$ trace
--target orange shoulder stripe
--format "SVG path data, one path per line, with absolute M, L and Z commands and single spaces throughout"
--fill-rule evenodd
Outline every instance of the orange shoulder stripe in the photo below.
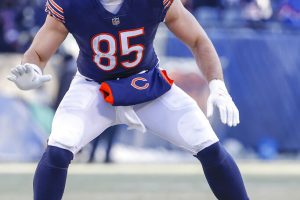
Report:
M 48 0 L 52 6 L 53 6 L 59 11 L 62 13 L 64 13 L 64 11 L 56 2 L 52 0 Z
M 64 16 L 63 16 L 58 13 L 48 4 L 47 7 L 47 9 L 49 9 L 51 13 L 52 14 L 59 19 L 63 21 L 64 21 Z
M 169 0 L 164 0 L 163 3 L 165 6 Z

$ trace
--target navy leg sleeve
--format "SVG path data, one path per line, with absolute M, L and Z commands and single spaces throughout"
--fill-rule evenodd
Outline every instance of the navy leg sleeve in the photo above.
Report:
M 210 146 L 199 152 L 195 157 L 197 157 L 201 163 L 207 180 L 211 188 L 217 199 L 222 200 L 247 200 L 249 199 L 247 195 L 245 187 L 239 170 L 235 162 L 232 158 L 222 146 L 219 142 L 218 142 Z
M 34 200 L 61 200 L 63 195 L 67 176 L 67 170 L 70 163 L 73 158 L 73 153 L 67 150 L 52 146 L 48 146 L 40 161 L 38 165 L 35 173 L 33 186 L 34 192 Z

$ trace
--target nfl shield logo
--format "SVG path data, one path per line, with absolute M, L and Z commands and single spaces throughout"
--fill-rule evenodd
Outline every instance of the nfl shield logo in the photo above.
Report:
M 120 18 L 118 17 L 116 17 L 112 19 L 112 23 L 114 26 L 118 26 L 120 23 Z

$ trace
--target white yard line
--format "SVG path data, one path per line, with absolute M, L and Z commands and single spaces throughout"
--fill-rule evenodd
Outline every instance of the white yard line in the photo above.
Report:
M 109 175 L 119 174 L 128 175 L 149 175 L 153 174 L 162 175 L 186 175 L 203 174 L 202 170 L 199 164 L 132 164 L 112 164 L 108 165 L 98 164 L 76 164 L 71 164 L 70 171 L 69 169 L 70 174 L 86 175 L 90 174 Z M 273 162 L 260 162 L 255 161 L 251 162 L 240 162 L 238 164 L 243 175 L 250 175 L 273 176 L 295 176 L 300 177 L 300 162 L 275 161 Z M 0 166 L 0 174 L 33 174 L 37 164 L 26 164 L 2 163 Z

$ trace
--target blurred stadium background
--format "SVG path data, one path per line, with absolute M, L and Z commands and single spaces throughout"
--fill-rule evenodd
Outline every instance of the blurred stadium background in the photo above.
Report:
M 217 115 L 211 121 L 220 139 L 230 153 L 237 159 L 245 178 L 251 199 L 264 200 L 300 199 L 300 36 L 300 0 L 181 0 L 195 16 L 206 30 L 216 47 L 222 62 L 227 86 L 241 113 L 241 124 L 236 128 L 228 128 L 221 124 Z M 46 72 L 54 75 L 54 80 L 36 91 L 24 92 L 20 91 L 5 78 L 11 68 L 21 62 L 22 54 L 28 47 L 45 18 L 44 8 L 45 0 L 0 0 L 0 131 L 0 200 L 32 199 L 31 182 L 35 165 L 42 153 L 51 129 L 51 121 L 55 110 L 76 70 L 76 57 L 78 50 L 71 35 L 65 42 L 48 65 Z M 82 150 L 77 156 L 72 167 L 65 199 L 69 200 L 86 199 L 130 199 L 134 200 L 161 199 L 214 199 L 205 181 L 200 167 L 192 156 L 151 134 L 141 134 L 129 131 L 123 126 L 111 128 Z M 168 69 L 178 85 L 195 98 L 204 112 L 208 91 L 207 84 L 198 70 L 188 49 L 169 32 L 162 23 L 156 39 L 156 49 L 160 57 L 162 66 Z M 83 163 L 95 163 L 90 166 Z M 101 163 L 114 163 L 108 165 Z

